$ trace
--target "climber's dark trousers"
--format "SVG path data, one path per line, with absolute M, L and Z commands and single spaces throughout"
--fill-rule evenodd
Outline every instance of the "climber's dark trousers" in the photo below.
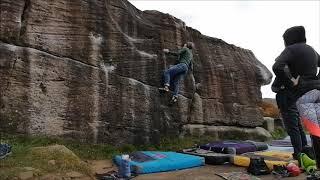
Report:
M 306 136 L 302 127 L 298 111 L 296 105 L 295 101 L 293 100 L 293 96 L 291 92 L 286 90 L 281 90 L 283 91 L 278 92 L 276 96 L 276 100 L 285 126 L 287 132 L 290 137 L 292 145 L 294 149 L 294 153 L 293 155 L 296 160 L 297 156 L 302 152 L 303 147 L 307 145 L 307 141 Z
M 317 168 L 320 169 L 320 137 L 315 136 L 311 135 L 313 149 L 315 153 L 315 159 L 317 164 Z

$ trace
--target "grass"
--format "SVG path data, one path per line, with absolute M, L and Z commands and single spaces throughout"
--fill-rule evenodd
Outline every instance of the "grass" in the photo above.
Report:
M 86 164 L 82 163 L 77 156 L 63 156 L 63 152 L 62 154 L 51 152 L 47 154 L 41 152 L 41 149 L 34 149 L 34 147 L 41 147 L 50 145 L 59 144 L 65 145 L 69 148 L 76 150 L 77 147 L 82 148 L 76 143 L 68 142 L 58 139 L 43 137 L 29 137 L 17 135 L 6 135 L 1 138 L 1 143 L 9 143 L 12 147 L 12 154 L 6 158 L 0 161 L 0 179 L 12 179 L 16 175 L 22 172 L 26 171 L 25 167 L 31 167 L 37 170 L 33 171 L 35 175 L 40 175 L 51 172 L 64 172 L 72 170 L 78 170 L 83 173 L 89 175 L 91 174 L 89 169 Z M 50 160 L 57 160 L 57 166 L 53 166 L 47 163 Z M 86 153 L 82 151 L 82 154 L 86 154 Z M 63 159 L 59 159 L 60 156 Z
M 38 169 L 41 169 L 46 172 L 66 172 L 72 170 L 78 171 L 83 173 L 89 176 L 93 176 L 91 168 L 77 156 L 74 153 L 64 146 L 60 145 L 51 145 L 53 146 L 41 147 L 37 147 L 33 148 L 29 154 L 30 160 L 36 163 L 32 166 Z M 53 160 L 55 161 L 55 165 L 49 165 L 48 162 L 49 160 Z
M 11 179 L 20 172 L 25 171 L 24 167 L 32 167 L 38 170 L 34 173 L 39 176 L 50 172 L 61 173 L 72 170 L 78 171 L 83 173 L 90 174 L 83 164 L 79 164 L 77 157 L 83 160 L 92 160 L 111 159 L 114 155 L 119 154 L 127 153 L 140 150 L 158 150 L 175 151 L 190 147 L 203 142 L 207 142 L 210 138 L 202 138 L 202 141 L 197 138 L 186 138 L 182 139 L 170 137 L 162 138 L 158 145 L 152 145 L 136 146 L 128 144 L 119 147 L 115 147 L 107 144 L 87 144 L 74 141 L 69 141 L 57 138 L 39 137 L 29 137 L 21 135 L 5 135 L 1 137 L 1 143 L 9 143 L 12 147 L 12 155 L 0 161 L 0 179 Z M 47 150 L 43 150 L 35 147 L 44 147 L 57 144 L 62 145 L 73 151 L 72 152 L 77 156 L 75 157 L 69 155 L 65 157 L 63 154 L 48 154 Z M 55 159 L 57 163 L 57 167 L 47 164 L 50 159 Z M 60 162 L 59 156 L 63 159 L 63 165 L 58 163 Z
M 35 168 L 39 170 L 39 172 L 35 174 L 41 175 L 45 173 L 52 172 L 64 172 L 72 170 L 83 172 L 88 175 L 90 175 L 88 168 L 85 168 L 85 164 L 81 164 L 79 159 L 109 159 L 119 152 L 116 148 L 109 145 L 98 145 L 82 144 L 78 142 L 72 141 L 67 141 L 60 139 L 56 138 L 40 137 L 29 137 L 17 135 L 5 135 L 1 137 L 1 143 L 9 143 L 12 147 L 12 154 L 6 158 L 0 161 L 0 179 L 11 179 L 20 172 L 25 171 L 23 167 L 31 167 Z M 33 149 L 36 147 L 43 147 L 56 144 L 63 145 L 75 153 L 77 156 L 70 156 L 64 157 L 63 154 L 49 154 L 43 150 L 39 149 Z M 50 160 L 53 159 L 57 161 L 57 166 L 53 166 L 48 164 L 48 160 Z M 59 159 L 60 156 L 63 159 Z
M 72 170 L 84 173 L 90 174 L 83 164 L 79 163 L 80 159 L 85 160 L 94 160 L 111 159 L 114 155 L 132 152 L 142 150 L 176 151 L 179 150 L 192 147 L 197 144 L 203 144 L 215 140 L 210 137 L 187 137 L 182 139 L 175 137 L 166 137 L 161 139 L 159 144 L 155 145 L 150 145 L 136 146 L 129 144 L 117 147 L 106 144 L 86 144 L 75 141 L 65 140 L 57 138 L 39 137 L 29 137 L 21 135 L 5 135 L 1 137 L 1 143 L 7 143 L 12 145 L 12 155 L 3 160 L 0 160 L 0 179 L 11 179 L 20 172 L 25 171 L 23 167 L 32 167 L 39 170 L 35 173 L 40 176 L 50 172 L 61 173 Z M 58 144 L 63 145 L 72 151 L 77 157 L 68 156 L 66 157 L 62 154 L 52 154 L 48 155 L 45 151 L 34 147 L 44 147 Z M 272 133 L 273 139 L 279 139 L 285 137 L 287 133 L 282 129 L 277 129 Z M 65 164 L 57 167 L 53 167 L 48 164 L 48 160 L 55 159 L 59 165 L 60 157 L 63 159 Z M 76 159 L 79 157 L 79 161 Z
M 282 128 L 278 128 L 276 129 L 272 132 L 271 133 L 271 134 L 274 140 L 275 138 L 276 140 L 285 138 L 287 135 L 286 131 L 284 131 L 286 130 Z

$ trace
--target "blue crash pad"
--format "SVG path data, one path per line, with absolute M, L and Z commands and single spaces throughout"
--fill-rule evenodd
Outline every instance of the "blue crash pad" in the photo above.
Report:
M 131 172 L 137 174 L 144 174 L 169 171 L 184 169 L 201 166 L 205 164 L 205 158 L 191 155 L 173 152 L 148 151 L 139 151 L 129 154 L 131 160 L 130 162 Z M 121 155 L 116 155 L 113 160 L 120 167 L 121 159 Z

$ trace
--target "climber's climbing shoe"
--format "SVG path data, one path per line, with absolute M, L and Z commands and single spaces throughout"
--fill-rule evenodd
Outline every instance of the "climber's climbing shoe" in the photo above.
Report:
M 167 86 L 165 86 L 157 89 L 161 92 L 169 92 L 169 87 Z
M 176 103 L 178 99 L 178 96 L 174 95 L 173 97 L 172 95 L 171 103 Z

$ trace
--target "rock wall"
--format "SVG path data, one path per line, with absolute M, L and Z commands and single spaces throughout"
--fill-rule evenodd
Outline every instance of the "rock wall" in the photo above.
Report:
M 219 39 L 206 36 L 196 30 L 186 26 L 184 22 L 170 15 L 155 11 L 140 11 L 125 0 L 66 1 L 68 0 L 43 1 L 39 0 L 0 0 L 0 7 L 0 127 L 0 131 L 13 133 L 40 134 L 70 138 L 98 143 L 126 143 L 141 144 L 158 142 L 160 137 L 184 134 L 184 128 L 195 125 L 220 126 L 237 126 L 251 128 L 262 125 L 262 115 L 258 105 L 261 100 L 260 86 L 270 83 L 272 76 L 266 67 L 257 60 L 252 52 L 227 43 Z M 169 95 L 160 95 L 157 89 L 161 84 L 163 70 L 175 62 L 175 58 L 162 53 L 163 47 L 176 50 L 187 41 L 195 42 L 194 59 L 194 71 L 187 76 L 181 86 L 181 95 L 177 104 L 172 107 L 168 106 Z

